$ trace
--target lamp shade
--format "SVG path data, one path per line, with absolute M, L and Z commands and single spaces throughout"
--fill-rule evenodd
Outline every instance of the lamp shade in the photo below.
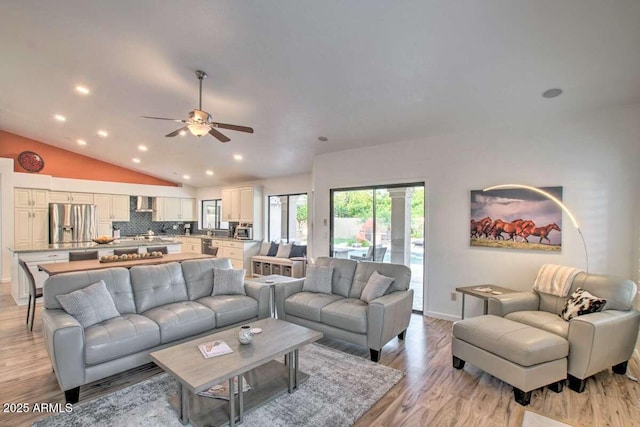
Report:
M 205 124 L 204 124 L 192 123 L 194 124 L 189 124 L 188 127 L 189 131 L 194 135 L 199 137 L 202 136 L 207 135 L 210 129 L 209 125 Z

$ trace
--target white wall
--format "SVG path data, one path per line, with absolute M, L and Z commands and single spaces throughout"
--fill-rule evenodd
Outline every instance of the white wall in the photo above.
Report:
M 460 301 L 450 301 L 450 293 L 455 287 L 489 283 L 517 289 L 529 289 L 541 264 L 554 263 L 585 268 L 585 258 L 581 240 L 567 217 L 563 218 L 563 248 L 561 253 L 549 253 L 469 247 L 470 191 L 504 183 L 515 183 L 539 186 L 564 186 L 563 199 L 579 221 L 588 246 L 590 271 L 614 274 L 637 279 L 638 241 L 638 185 L 640 181 L 637 164 L 640 152 L 640 105 L 560 119 L 527 127 L 503 127 L 390 144 L 317 156 L 314 162 L 312 178 L 315 204 L 311 257 L 326 256 L 329 252 L 329 229 L 322 221 L 329 218 L 329 190 L 333 188 L 418 181 L 425 181 L 427 194 L 427 240 L 425 260 L 426 301 L 425 314 L 448 318 L 460 316 Z M 469 297 L 472 312 L 480 309 L 480 302 Z

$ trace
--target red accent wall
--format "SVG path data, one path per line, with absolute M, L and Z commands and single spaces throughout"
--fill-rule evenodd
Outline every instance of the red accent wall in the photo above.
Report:
M 172 186 L 178 186 L 177 184 L 85 156 L 17 135 L 0 130 L 0 157 L 14 159 L 14 172 L 28 172 L 19 165 L 17 158 L 22 151 L 34 151 L 44 159 L 44 167 L 39 173 L 55 177 L 140 184 Z

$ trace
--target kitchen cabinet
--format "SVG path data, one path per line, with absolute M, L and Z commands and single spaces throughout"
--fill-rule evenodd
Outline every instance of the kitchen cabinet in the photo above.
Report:
M 49 215 L 46 190 L 16 188 L 14 191 L 14 249 L 25 249 L 33 247 L 35 245 L 44 245 L 48 244 L 49 236 Z
M 196 221 L 195 199 L 187 198 L 175 198 L 155 197 L 153 203 L 153 210 L 152 221 Z
M 262 195 L 262 187 L 258 186 L 248 186 L 250 187 L 230 188 L 222 189 L 222 220 L 228 222 L 248 223 L 253 225 L 253 229 L 254 239 L 259 240 L 262 238 L 262 208 L 263 204 Z
M 28 299 L 29 293 L 29 284 L 25 272 L 19 266 L 18 259 L 24 260 L 32 274 L 37 288 L 41 288 L 45 280 L 50 276 L 38 269 L 37 265 L 59 262 L 68 262 L 68 251 L 58 251 L 41 252 L 14 254 L 12 269 L 12 277 L 18 279 L 12 281 L 13 285 L 12 291 L 15 301 L 23 304 Z
M 202 240 L 198 237 L 190 237 L 183 236 L 175 238 L 182 243 L 181 253 L 194 253 L 201 254 L 201 244 Z
M 252 241 L 244 241 L 217 239 L 212 240 L 212 247 L 218 247 L 217 258 L 228 258 L 231 262 L 234 269 L 245 269 L 247 272 L 247 276 L 251 271 L 251 257 L 258 254 L 260 246 L 260 242 Z
M 94 195 L 91 193 L 84 193 L 62 192 L 55 192 L 51 191 L 53 192 L 49 192 L 49 203 L 63 203 L 86 204 L 94 204 Z
M 100 194 L 94 194 L 94 202 L 96 206 L 97 220 L 97 234 L 111 236 L 112 234 L 112 222 L 117 221 L 122 221 L 126 222 L 130 221 L 130 196 L 126 195 Z
M 221 200 L 222 204 L 222 219 L 228 222 L 232 221 L 235 222 L 239 222 L 240 212 L 240 194 L 239 189 L 222 189 L 222 196 Z

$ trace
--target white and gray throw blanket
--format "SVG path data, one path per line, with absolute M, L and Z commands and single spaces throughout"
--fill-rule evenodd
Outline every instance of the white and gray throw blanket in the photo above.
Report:
M 568 295 L 571 285 L 576 275 L 583 271 L 576 268 L 565 266 L 550 264 L 544 264 L 539 271 L 533 286 L 533 290 L 537 292 L 563 297 Z

